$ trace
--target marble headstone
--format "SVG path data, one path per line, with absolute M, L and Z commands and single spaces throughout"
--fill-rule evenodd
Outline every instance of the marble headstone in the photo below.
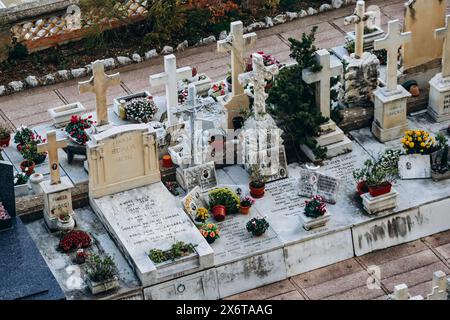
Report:
M 323 174 L 313 170 L 304 169 L 300 169 L 300 177 L 299 182 L 300 188 L 299 193 L 300 195 L 309 198 L 318 195 L 323 197 L 325 202 L 332 203 L 336 203 L 340 184 L 340 180 L 335 178 L 328 175 Z
M 182 201 L 183 207 L 185 211 L 193 220 L 195 219 L 197 215 L 198 209 L 203 207 L 206 208 L 207 206 L 202 196 L 202 191 L 200 187 L 196 186 L 196 187 L 184 197 Z
M 404 180 L 411 179 L 418 179 L 431 178 L 431 160 L 430 155 L 423 155 L 418 154 L 414 155 L 408 155 L 400 156 L 398 165 L 399 167 L 399 172 L 400 178 Z
M 177 180 L 182 188 L 189 192 L 197 186 L 199 186 L 203 192 L 211 189 L 217 186 L 217 180 L 215 166 L 214 162 L 210 162 L 208 163 L 185 169 L 177 169 Z

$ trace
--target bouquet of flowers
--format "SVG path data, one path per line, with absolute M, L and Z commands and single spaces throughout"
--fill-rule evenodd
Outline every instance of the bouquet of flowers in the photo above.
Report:
M 197 210 L 197 211 L 195 219 L 198 222 L 203 222 L 209 217 L 209 213 L 207 208 L 202 207 Z
M 282 65 L 273 55 L 264 53 L 265 52 L 261 51 L 256 53 L 262 55 L 264 64 L 266 66 L 277 65 L 280 69 L 282 66 Z M 253 66 L 252 61 L 253 55 L 250 55 L 250 57 L 247 61 L 246 68 L 246 72 L 249 72 L 253 70 Z
M 153 120 L 154 115 L 157 113 L 157 107 L 153 100 L 153 97 L 149 96 L 150 97 L 142 97 L 133 99 L 127 102 L 125 106 L 126 118 L 134 120 L 140 123 L 147 123 Z
M 64 252 L 68 253 L 71 249 L 75 249 L 86 248 L 90 247 L 92 243 L 92 239 L 91 238 L 86 232 L 77 230 L 75 231 L 71 231 L 62 237 L 62 238 L 59 243 L 59 248 Z
M 215 83 L 211 88 L 208 93 L 208 95 L 214 98 L 216 98 L 220 96 L 223 96 L 227 93 L 228 89 L 226 84 L 225 83 L 225 82 L 218 82 L 220 83 Z
M 19 147 L 23 145 L 27 142 L 31 140 L 31 135 L 32 137 L 33 133 L 30 129 L 23 125 L 21 127 L 17 128 L 14 138 L 14 141 L 17 145 L 18 150 L 20 151 Z
M 186 100 L 188 96 L 188 90 L 186 86 L 185 88 L 179 91 L 178 94 L 178 102 L 179 104 L 183 104 Z
M 207 224 L 203 224 L 199 230 L 200 230 L 200 232 L 207 241 L 209 243 L 213 243 L 216 239 L 220 238 L 220 231 L 216 225 L 211 223 Z
M 20 172 L 16 174 L 14 180 L 14 184 L 15 186 L 22 185 L 26 184 L 28 182 L 29 178 L 29 177 L 26 173 L 22 172 Z
M 407 154 L 429 154 L 433 152 L 435 147 L 435 137 L 430 136 L 429 132 L 422 130 L 407 130 L 405 134 L 401 141 L 404 148 Z
M 29 162 L 34 162 L 35 164 L 39 164 L 45 161 L 48 152 L 41 152 L 43 153 L 38 152 L 38 147 L 37 149 L 38 144 L 45 143 L 47 140 L 43 138 L 38 134 L 32 132 L 29 137 L 28 140 L 24 140 L 23 144 L 18 145 L 17 147 L 20 153 L 22 154 L 23 158 Z
M 322 197 L 317 195 L 313 197 L 310 201 L 306 201 L 306 206 L 304 212 L 304 214 L 308 217 L 313 218 L 317 218 L 323 216 L 327 211 L 325 203 L 323 198 Z
M 255 236 L 260 236 L 265 233 L 268 229 L 269 228 L 269 224 L 266 220 L 265 218 L 254 218 L 247 222 L 246 227 L 247 231 L 252 233 Z
M 85 145 L 89 139 L 88 134 L 87 136 L 86 130 L 92 127 L 92 125 L 96 123 L 92 120 L 92 116 L 88 116 L 87 118 L 80 117 L 82 116 L 72 115 L 70 123 L 66 126 L 65 130 L 68 134 L 72 141 L 76 143 L 81 145 Z

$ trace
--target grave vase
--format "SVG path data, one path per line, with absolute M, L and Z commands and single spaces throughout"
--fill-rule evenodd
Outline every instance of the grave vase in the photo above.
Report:
M 67 220 L 65 220 L 58 218 L 57 224 L 57 228 L 61 231 L 70 231 L 74 229 L 75 225 L 75 221 L 71 215 L 70 218 Z
M 11 138 L 9 134 L 8 136 L 4 137 L 0 137 L 0 148 L 4 147 L 8 147 L 10 144 L 10 138 Z
M 38 173 L 35 173 L 31 175 L 29 180 L 32 189 L 35 194 L 40 194 L 42 191 L 42 187 L 41 189 L 40 183 L 44 180 L 44 176 L 42 174 Z

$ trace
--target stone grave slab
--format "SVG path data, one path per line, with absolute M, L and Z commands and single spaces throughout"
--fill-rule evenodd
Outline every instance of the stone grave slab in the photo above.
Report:
M 181 275 L 195 272 L 213 266 L 214 262 L 213 251 L 206 241 L 200 234 L 195 226 L 177 203 L 175 199 L 161 182 L 150 185 L 110 195 L 95 199 L 91 197 L 91 206 L 117 243 L 135 270 L 143 285 L 147 286 L 177 277 Z M 156 265 L 149 259 L 148 254 L 151 248 L 167 250 L 177 241 L 183 241 L 197 246 L 195 249 L 197 253 L 193 259 L 182 260 L 171 263 Z

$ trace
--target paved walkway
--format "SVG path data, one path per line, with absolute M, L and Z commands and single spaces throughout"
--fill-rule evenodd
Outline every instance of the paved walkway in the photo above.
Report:
M 431 290 L 431 283 L 433 272 L 440 270 L 450 276 L 450 230 L 438 234 L 401 245 L 371 253 L 363 256 L 354 258 L 290 278 L 286 280 L 252 290 L 226 298 L 230 300 L 310 300 L 324 299 L 341 300 L 385 300 L 388 294 L 392 293 L 394 286 L 403 283 L 408 285 L 411 295 L 421 295 L 425 297 Z M 366 284 L 369 277 L 368 269 L 372 266 L 380 267 L 381 275 L 381 289 L 368 289 Z
M 94 109 L 95 103 L 94 95 L 89 94 L 79 95 L 76 83 L 85 79 L 78 79 L 58 84 L 29 90 L 9 96 L 0 97 L 0 122 L 5 122 L 15 127 L 22 124 L 31 126 L 50 121 L 47 109 L 64 104 L 80 101 L 89 111 Z M 319 27 L 316 44 L 319 48 L 329 48 L 343 43 L 346 31 L 352 30 L 352 26 L 344 26 L 343 18 L 353 12 L 354 7 L 350 6 L 341 9 L 327 12 L 318 15 L 297 20 L 265 30 L 257 31 L 258 39 L 256 47 L 253 51 L 260 50 L 273 54 L 283 62 L 289 62 L 289 44 L 288 39 L 291 37 L 299 39 L 303 32 L 309 32 L 313 25 Z M 108 100 L 111 105 L 113 98 L 121 95 L 144 90 L 149 90 L 154 96 L 163 94 L 164 87 L 150 88 L 148 76 L 163 71 L 163 61 L 160 57 L 143 63 L 128 66 L 117 70 L 121 73 L 122 81 L 121 85 L 110 90 Z M 225 78 L 230 60 L 228 54 L 221 54 L 216 51 L 216 43 L 205 47 L 191 48 L 181 53 L 176 53 L 178 60 L 178 66 L 188 66 L 197 67 L 200 72 L 205 72 L 215 81 Z M 404 0 L 374 0 L 367 1 L 368 5 L 377 5 L 381 8 L 382 16 L 382 27 L 386 29 L 388 21 L 394 19 L 403 19 L 403 6 Z

